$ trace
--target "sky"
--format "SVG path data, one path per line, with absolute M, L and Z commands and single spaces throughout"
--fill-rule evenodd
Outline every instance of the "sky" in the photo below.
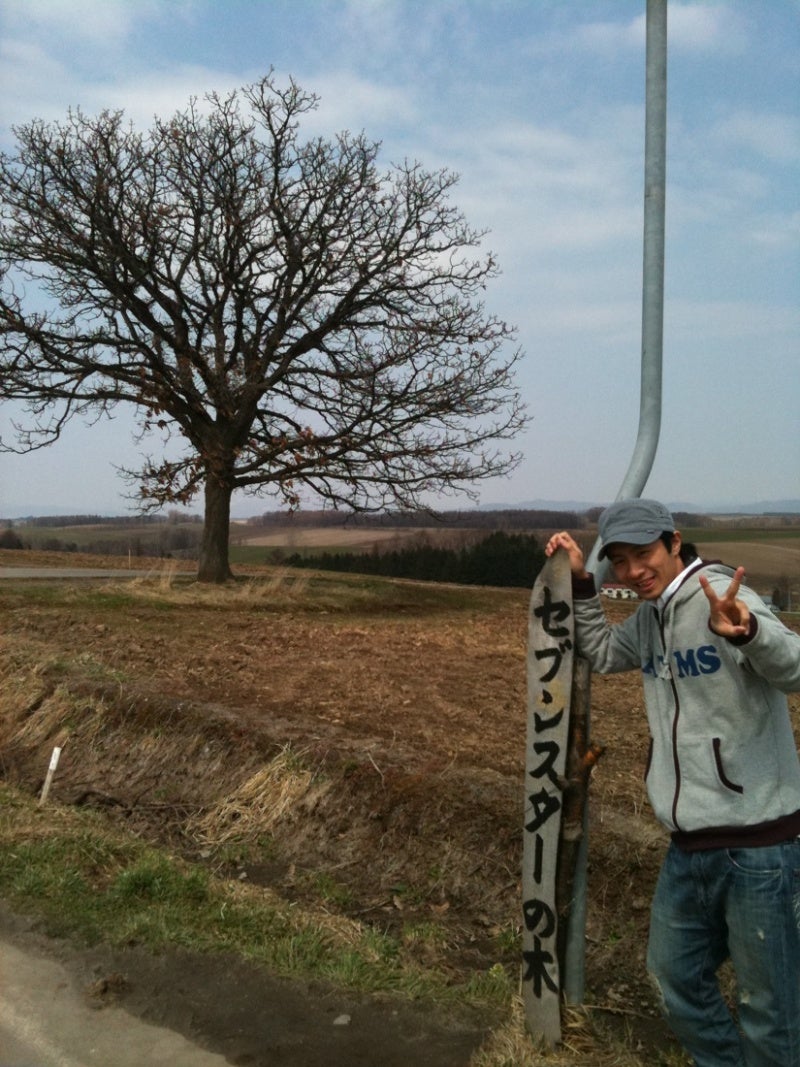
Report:
M 486 293 L 487 309 L 515 326 L 524 353 L 517 379 L 532 421 L 513 446 L 524 458 L 511 476 L 474 485 L 482 506 L 552 501 L 604 504 L 617 497 L 633 453 L 639 419 L 641 354 L 645 57 L 645 0 L 0 0 L 0 150 L 13 151 L 13 127 L 39 117 L 58 122 L 75 106 L 88 113 L 120 108 L 142 130 L 210 91 L 226 92 L 273 73 L 319 95 L 320 107 L 301 128 L 309 137 L 348 129 L 382 142 L 382 163 L 411 159 L 461 175 L 452 198 L 472 226 L 488 231 L 481 247 L 496 254 L 502 273 Z M 662 421 L 656 460 L 643 494 L 704 509 L 800 496 L 800 0 L 668 0 L 667 162 Z M 56 512 L 122 514 L 132 509 L 118 468 L 138 465 L 132 418 L 121 410 L 112 422 L 70 426 L 58 444 L 27 456 L 0 455 L 0 517 Z M 233 513 L 251 516 L 273 506 L 268 499 L 239 498 Z M 4 435 L 20 410 L 0 404 L 0 427 Z M 445 508 L 475 506 L 467 497 L 435 501 Z

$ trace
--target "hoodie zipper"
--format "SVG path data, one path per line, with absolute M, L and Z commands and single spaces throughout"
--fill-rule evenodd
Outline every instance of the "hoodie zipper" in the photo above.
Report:
M 672 821 L 677 831 L 681 830 L 677 817 L 677 811 L 681 786 L 681 769 L 678 754 L 678 723 L 680 716 L 680 703 L 677 688 L 670 668 L 669 673 L 670 686 L 673 694 L 674 706 L 671 735 L 672 739 L 672 746 L 673 766 L 675 778 L 675 786 L 672 807 Z M 664 617 L 666 613 L 666 608 L 663 615 L 655 608 L 665 663 L 669 666 L 667 645 L 665 635 Z

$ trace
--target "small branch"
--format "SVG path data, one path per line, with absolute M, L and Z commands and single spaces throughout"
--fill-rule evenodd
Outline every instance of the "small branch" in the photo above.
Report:
M 384 774 L 373 758 L 371 753 L 367 753 L 368 758 L 371 763 L 379 775 L 383 784 L 385 782 L 385 778 Z

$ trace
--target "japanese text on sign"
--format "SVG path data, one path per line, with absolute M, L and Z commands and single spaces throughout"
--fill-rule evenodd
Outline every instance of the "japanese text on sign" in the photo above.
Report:
M 539 1020 L 536 1029 L 555 1042 L 560 1036 L 560 990 L 557 945 L 558 920 L 555 899 L 555 881 L 569 722 L 569 705 L 573 664 L 574 629 L 568 570 L 565 577 L 554 572 L 551 559 L 545 566 L 533 590 L 530 618 L 528 669 L 529 712 L 526 760 L 523 859 L 523 991 L 527 1007 Z

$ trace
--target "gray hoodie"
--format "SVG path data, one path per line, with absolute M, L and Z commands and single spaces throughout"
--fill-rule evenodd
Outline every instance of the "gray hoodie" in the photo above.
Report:
M 800 764 L 792 732 L 785 692 L 800 691 L 800 637 L 785 627 L 752 591 L 743 587 L 738 594 L 752 612 L 750 634 L 735 641 L 717 636 L 709 627 L 709 606 L 696 575 L 703 572 L 720 596 L 728 589 L 734 571 L 716 563 L 688 567 L 683 581 L 661 610 L 647 602 L 621 624 L 610 627 L 594 589 L 578 581 L 574 590 L 577 648 L 599 674 L 640 668 L 652 742 L 645 781 L 656 817 L 690 848 L 694 834 L 699 840 L 695 848 L 751 840 L 753 844 L 768 841 L 771 828 L 784 838 L 800 832 Z

